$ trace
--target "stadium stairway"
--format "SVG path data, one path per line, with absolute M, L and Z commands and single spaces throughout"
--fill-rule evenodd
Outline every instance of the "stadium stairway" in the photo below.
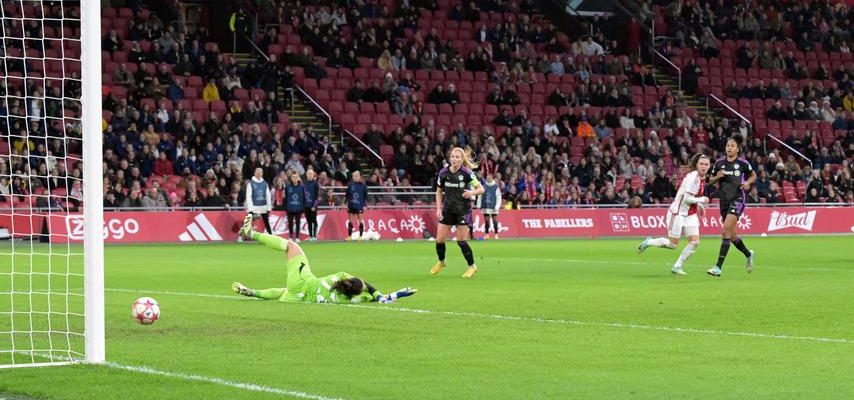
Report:
M 314 110 L 310 100 L 306 99 L 297 92 L 295 94 L 293 104 L 291 104 L 291 95 L 286 87 L 279 85 L 277 89 L 277 97 L 286 104 L 285 111 L 288 116 L 291 123 L 298 123 L 303 127 L 311 126 L 315 132 L 322 136 L 329 135 L 331 143 L 337 144 L 341 144 L 340 136 L 330 134 L 328 119 L 321 113 Z M 238 64 L 243 66 L 257 61 L 257 57 L 249 53 L 234 53 L 233 56 Z
M 696 95 L 688 94 L 681 91 L 679 89 L 678 81 L 676 80 L 664 70 L 648 65 L 648 66 L 653 72 L 655 79 L 662 85 L 668 88 L 674 93 L 681 93 L 684 99 L 685 106 L 696 110 L 699 116 L 703 118 L 711 116 L 713 119 L 718 120 L 720 116 L 715 112 L 706 106 L 706 102 Z

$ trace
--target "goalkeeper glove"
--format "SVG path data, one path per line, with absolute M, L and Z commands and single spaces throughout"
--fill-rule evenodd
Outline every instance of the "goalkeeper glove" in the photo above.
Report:
M 390 294 L 381 296 L 378 298 L 378 302 L 383 303 L 391 303 L 401 298 L 410 296 L 417 293 L 417 289 L 406 287 L 407 288 L 400 289 Z

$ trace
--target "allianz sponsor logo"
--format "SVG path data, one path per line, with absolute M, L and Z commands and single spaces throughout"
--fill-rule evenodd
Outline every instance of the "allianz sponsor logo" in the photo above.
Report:
M 815 210 L 794 214 L 790 214 L 784 211 L 780 212 L 775 210 L 771 212 L 771 215 L 768 228 L 769 232 L 790 228 L 799 228 L 807 231 L 811 231 L 816 217 L 816 212 Z

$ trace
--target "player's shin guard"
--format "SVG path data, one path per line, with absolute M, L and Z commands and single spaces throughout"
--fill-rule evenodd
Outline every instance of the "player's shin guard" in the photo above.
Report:
M 268 247 L 273 249 L 282 251 L 286 251 L 288 247 L 288 240 L 274 235 L 264 233 L 256 232 L 252 232 L 251 238 L 263 244 Z
M 718 259 L 716 265 L 718 268 L 722 268 L 722 266 L 726 258 L 728 251 L 730 247 L 731 243 L 730 239 L 723 239 L 720 247 Z
M 747 257 L 750 257 L 750 251 L 746 246 L 742 240 L 741 237 L 739 237 L 732 241 L 733 245 Z
M 688 243 L 685 248 L 681 252 L 679 257 L 674 265 L 674 268 L 681 268 L 683 264 L 690 256 L 694 254 L 700 242 L 692 242 L 694 241 Z
M 440 262 L 444 262 L 445 258 L 446 248 L 446 246 L 444 242 L 440 243 L 437 242 L 435 246 L 436 246 L 436 251 L 438 259 Z
M 458 245 L 460 248 L 463 255 L 469 267 L 475 265 L 473 253 L 471 248 L 467 241 L 457 241 Z

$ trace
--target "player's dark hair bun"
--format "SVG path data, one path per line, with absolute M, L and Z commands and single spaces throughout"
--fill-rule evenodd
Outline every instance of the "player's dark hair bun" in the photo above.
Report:
M 733 140 L 741 149 L 744 139 L 741 135 L 737 134 L 730 137 L 730 140 Z

